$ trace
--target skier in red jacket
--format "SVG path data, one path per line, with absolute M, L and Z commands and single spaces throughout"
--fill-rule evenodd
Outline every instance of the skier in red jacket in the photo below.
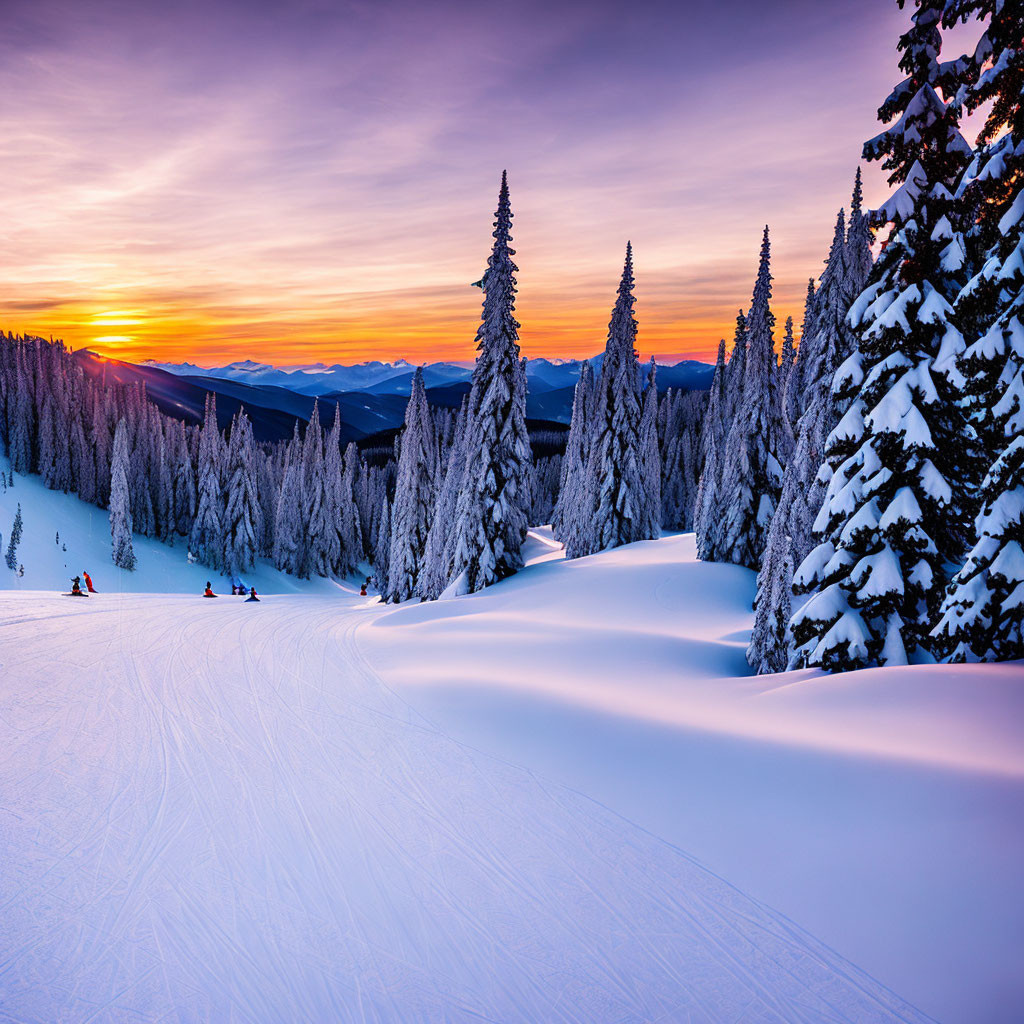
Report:
M 89 593 L 98 593 L 94 588 L 92 579 L 88 572 L 83 570 L 82 575 L 85 581 L 87 589 Z

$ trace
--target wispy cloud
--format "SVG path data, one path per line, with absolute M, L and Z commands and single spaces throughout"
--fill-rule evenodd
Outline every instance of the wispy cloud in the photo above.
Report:
M 75 344 L 109 345 L 132 355 L 344 359 L 371 354 L 470 356 L 480 295 L 469 287 L 486 260 L 498 174 L 507 166 L 512 182 L 524 347 L 529 353 L 588 353 L 602 342 L 626 238 L 636 245 L 641 343 L 646 352 L 708 355 L 749 297 L 762 225 L 773 225 L 778 314 L 799 313 L 807 277 L 817 272 L 875 108 L 894 78 L 892 44 L 900 16 L 881 3 L 874 19 L 863 18 L 862 3 L 836 0 L 825 16 L 812 0 L 765 6 L 753 0 L 635 4 L 625 19 L 618 5 L 518 5 L 296 2 L 119 3 L 7 0 L 0 64 L 0 323 L 11 329 L 62 334 Z M 137 324 L 103 328 L 95 314 L 118 309 L 140 310 Z

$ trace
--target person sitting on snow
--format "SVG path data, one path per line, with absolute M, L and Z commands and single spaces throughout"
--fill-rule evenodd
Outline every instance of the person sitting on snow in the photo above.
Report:
M 86 584 L 87 590 L 91 593 L 96 593 L 93 584 L 91 577 L 87 571 L 83 570 L 82 575 Z
M 71 579 L 72 585 L 71 592 L 72 596 L 84 596 L 81 590 L 80 583 L 80 577 L 77 576 Z
M 239 584 L 238 591 L 239 596 L 246 596 L 249 592 L 249 591 L 244 584 Z
M 238 592 L 238 588 L 236 584 L 232 583 L 231 588 L 232 586 L 232 594 L 233 596 L 237 596 Z
M 255 587 L 251 587 L 249 591 L 249 596 L 246 603 L 255 601 L 256 603 L 260 600 L 257 594 Z
M 212 590 L 210 581 L 206 582 L 205 590 L 203 596 L 207 598 L 213 598 L 217 596 Z

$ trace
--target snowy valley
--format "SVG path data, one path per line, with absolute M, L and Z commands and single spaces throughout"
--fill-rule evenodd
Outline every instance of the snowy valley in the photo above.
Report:
M 0 810 L 0 874 L 5 879 L 0 980 L 9 1019 L 488 1020 L 1015 1021 L 1024 1002 L 1019 973 L 1024 780 L 1020 665 L 952 666 L 750 677 L 744 660 L 755 574 L 739 567 L 696 562 L 692 535 L 677 534 L 568 562 L 546 528 L 530 531 L 523 572 L 472 597 L 393 608 L 330 580 L 298 581 L 263 563 L 245 578 L 260 587 L 262 603 L 199 597 L 209 571 L 187 563 L 185 548 L 139 539 L 134 573 L 109 566 L 109 530 L 95 509 L 20 475 L 0 497 L 0 523 L 23 507 L 25 575 L 0 594 L 0 792 L 20 794 Z M 54 595 L 51 580 L 88 568 L 100 593 L 79 601 Z

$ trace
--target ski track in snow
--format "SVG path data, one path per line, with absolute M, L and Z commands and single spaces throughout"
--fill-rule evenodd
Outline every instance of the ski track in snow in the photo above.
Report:
M 448 739 L 384 686 L 358 651 L 353 635 L 367 612 L 351 601 L 288 596 L 253 604 L 182 597 L 101 597 L 82 602 L 2 592 L 0 606 L 0 1021 L 316 1021 L 743 1022 L 922 1022 L 926 1017 L 781 916 L 747 897 L 670 845 L 576 793 Z

